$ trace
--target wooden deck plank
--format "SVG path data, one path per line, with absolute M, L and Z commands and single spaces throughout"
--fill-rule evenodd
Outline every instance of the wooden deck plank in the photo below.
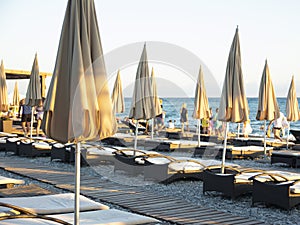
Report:
M 229 213 L 194 205 L 182 199 L 171 196 L 164 196 L 159 194 L 144 190 L 140 187 L 136 187 L 119 184 L 106 180 L 101 180 L 101 176 L 91 176 L 83 172 L 81 174 L 81 193 L 90 198 L 115 204 L 129 209 L 135 212 L 154 217 L 159 219 L 168 221 L 179 224 L 237 224 L 241 223 L 250 225 L 259 224 L 264 224 L 260 221 L 256 221 L 249 218 L 236 216 Z M 74 172 L 65 170 L 62 168 L 53 168 L 46 166 L 38 165 L 30 161 L 23 161 L 5 156 L 5 159 L 0 158 L 0 167 L 5 168 L 9 171 L 51 184 L 58 188 L 73 191 L 74 189 Z

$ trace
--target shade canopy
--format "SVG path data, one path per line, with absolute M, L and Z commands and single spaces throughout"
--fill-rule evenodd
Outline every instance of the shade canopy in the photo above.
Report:
M 152 68 L 151 75 L 151 83 L 153 98 L 154 103 L 155 107 L 155 114 L 156 116 L 161 114 L 162 112 L 162 110 L 159 98 L 157 92 L 157 87 L 156 80 L 154 72 L 154 68 Z
M 20 97 L 18 85 L 18 84 L 17 80 L 15 83 L 13 95 L 13 99 L 12 103 L 14 106 L 18 106 L 20 101 Z
M 225 78 L 222 91 L 220 103 L 218 116 L 218 120 L 226 122 L 233 122 L 238 123 L 246 121 L 249 119 L 249 111 L 248 104 L 244 88 L 243 73 L 242 74 L 241 62 L 240 43 L 239 39 L 238 28 L 237 28 L 231 47 L 227 63 Z
M 197 83 L 195 92 L 194 107 L 193 118 L 198 119 L 209 118 L 210 116 L 209 106 L 208 99 L 206 94 L 206 90 L 204 82 L 204 78 L 203 74 L 202 67 L 200 66 Z
M 287 97 L 286 106 L 286 117 L 288 121 L 292 121 L 294 122 L 299 120 L 300 119 L 300 115 L 298 102 L 297 98 L 295 85 L 294 81 L 294 77 L 293 75 L 291 82 L 288 93 Z
M 116 131 L 116 123 L 112 108 L 110 94 L 107 82 L 107 78 L 99 32 L 97 19 L 93 0 L 84 1 L 82 0 L 69 0 L 62 29 L 54 72 L 53 75 L 44 107 L 45 111 L 42 127 L 47 136 L 61 142 L 79 142 L 85 140 L 90 140 L 101 139 L 113 135 Z
M 155 107 L 149 73 L 147 54 L 146 48 L 146 44 L 145 43 L 143 50 L 138 67 L 137 71 L 136 76 L 132 101 L 129 117 L 129 118 L 133 118 L 137 120 L 142 119 L 150 119 L 155 117 L 156 116 L 155 111 Z
M 268 64 L 266 59 L 261 81 L 259 91 L 258 104 L 258 108 L 256 118 L 258 120 L 266 120 L 270 121 L 278 118 L 280 113 L 273 85 L 270 74 Z
M 115 81 L 113 90 L 111 98 L 112 99 L 113 111 L 115 113 L 123 113 L 125 110 L 125 106 L 123 94 L 122 84 L 120 75 L 120 71 L 118 71 L 117 76 Z
M 1 112 L 5 112 L 8 111 L 8 95 L 7 90 L 6 77 L 4 67 L 3 60 L 1 60 L 0 73 L 0 110 Z
M 41 85 L 39 77 L 39 68 L 37 54 L 35 54 L 34 62 L 33 63 L 30 78 L 26 94 L 26 98 L 25 103 L 26 105 L 35 106 L 39 105 L 40 102 L 42 98 L 41 93 Z

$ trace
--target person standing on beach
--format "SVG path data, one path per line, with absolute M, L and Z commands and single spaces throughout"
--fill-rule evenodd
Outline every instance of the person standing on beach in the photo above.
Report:
M 214 124 L 215 134 L 218 136 L 220 136 L 222 132 L 222 122 L 217 119 L 218 117 L 218 113 L 219 109 L 217 108 L 216 107 L 216 112 L 214 116 L 213 115 L 213 120 Z
M 283 125 L 284 124 L 286 124 L 286 118 L 282 112 L 280 112 L 279 118 L 272 120 L 270 122 L 268 126 L 268 130 L 267 128 L 268 131 L 273 123 L 273 128 L 274 138 L 276 139 L 280 139 L 278 140 L 282 141 L 282 139 L 280 135 L 281 131 L 285 128 Z
M 40 100 L 40 101 L 39 105 L 35 108 L 36 114 L 37 126 L 36 130 L 36 134 L 37 138 L 39 136 L 41 123 L 43 119 L 44 110 L 43 107 L 43 100 Z
M 186 124 L 187 131 L 189 131 L 188 124 L 188 111 L 186 105 L 186 103 L 183 103 L 180 111 L 180 119 L 182 130 L 183 133 L 184 131 L 184 127 Z
M 22 99 L 20 102 L 19 106 L 18 115 L 19 119 L 21 116 L 21 123 L 25 138 L 26 137 L 30 131 L 31 113 L 32 107 L 28 105 L 25 105 L 25 99 Z M 22 117 L 21 114 L 21 110 L 22 112 Z

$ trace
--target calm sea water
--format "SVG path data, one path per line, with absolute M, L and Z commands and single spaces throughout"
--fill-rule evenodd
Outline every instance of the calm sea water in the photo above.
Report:
M 180 126 L 180 109 L 183 103 L 186 103 L 187 105 L 189 117 L 189 122 L 190 126 L 196 126 L 197 122 L 192 116 L 194 108 L 194 98 L 162 98 L 163 102 L 163 109 L 166 113 L 165 124 L 169 119 L 176 120 L 176 126 Z M 250 114 L 251 126 L 253 130 L 253 134 L 263 135 L 263 132 L 259 129 L 264 123 L 264 121 L 258 121 L 255 119 L 257 111 L 258 102 L 258 98 L 248 98 L 248 102 L 250 110 Z M 125 112 L 116 116 L 123 118 L 129 115 L 130 108 L 131 104 L 131 98 L 125 98 Z M 219 98 L 209 98 L 209 104 L 213 109 L 213 113 L 215 113 L 215 109 L 219 107 Z M 278 103 L 282 112 L 286 114 L 285 110 L 286 106 L 286 98 L 277 98 Z M 300 121 L 296 122 L 291 122 L 291 129 L 300 129 Z M 236 131 L 237 125 L 238 124 L 230 123 L 230 131 Z

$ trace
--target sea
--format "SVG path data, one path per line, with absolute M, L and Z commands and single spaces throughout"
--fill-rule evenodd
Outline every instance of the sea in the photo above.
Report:
M 189 121 L 189 126 L 196 128 L 197 124 L 197 120 L 191 117 L 193 113 L 194 107 L 194 98 L 162 98 L 163 111 L 165 112 L 165 123 L 166 127 L 169 120 L 175 120 L 175 126 L 180 127 L 180 110 L 183 103 L 186 103 L 188 111 Z M 248 103 L 250 111 L 250 124 L 253 130 L 251 134 L 258 135 L 263 135 L 263 130 L 259 129 L 264 125 L 264 121 L 260 121 L 256 120 L 256 116 L 258 104 L 258 98 L 248 98 Z M 131 105 L 131 98 L 125 98 L 125 112 L 115 115 L 122 119 L 128 117 Z M 220 102 L 220 98 L 208 98 L 209 102 L 209 106 L 212 108 L 214 114 L 217 107 L 218 109 Z M 286 115 L 286 98 L 276 98 L 281 111 Z M 233 123 L 229 123 L 229 131 L 236 133 L 237 131 L 238 124 Z M 300 129 L 300 121 L 295 122 L 290 122 L 290 129 Z M 243 124 L 240 124 L 241 129 Z M 267 123 L 268 126 L 268 120 Z

